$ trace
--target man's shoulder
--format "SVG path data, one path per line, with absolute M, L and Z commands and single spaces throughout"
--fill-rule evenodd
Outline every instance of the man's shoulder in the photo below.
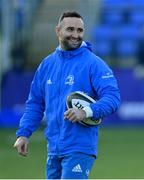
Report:
M 38 69 L 40 71 L 44 71 L 46 69 L 48 69 L 46 68 L 50 66 L 48 65 L 50 65 L 53 60 L 54 62 L 53 53 L 50 54 L 42 59 L 41 63 L 39 64 Z
M 53 62 L 54 62 L 55 58 L 54 57 L 54 53 L 52 53 L 42 59 L 41 64 L 43 67 L 47 66 L 48 65 Z
M 87 57 L 86 55 L 85 58 L 86 60 L 87 58 L 87 63 L 90 64 L 91 67 L 94 68 L 101 68 L 99 69 L 104 68 L 105 69 L 110 68 L 106 61 L 104 60 L 100 57 L 94 53 L 93 52 L 89 52 Z
M 54 58 L 54 54 L 56 53 L 52 52 L 54 53 L 51 53 L 44 58 L 43 59 L 44 64 L 45 63 L 49 63 L 50 60 L 51 62 Z
M 94 64 L 99 63 L 100 63 L 104 61 L 103 59 L 98 56 L 93 52 L 91 51 L 87 51 L 85 55 L 85 57 L 88 57 L 86 58 L 90 61 L 88 62 L 96 63 Z M 86 55 L 86 54 L 87 54 L 88 55 Z

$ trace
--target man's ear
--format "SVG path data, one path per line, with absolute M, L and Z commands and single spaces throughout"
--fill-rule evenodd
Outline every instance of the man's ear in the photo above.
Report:
M 58 38 L 60 35 L 60 26 L 56 26 L 55 29 L 55 31 Z

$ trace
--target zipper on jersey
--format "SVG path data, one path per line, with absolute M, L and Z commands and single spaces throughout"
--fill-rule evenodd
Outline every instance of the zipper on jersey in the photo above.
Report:
M 62 76 L 63 72 L 62 74 L 64 67 L 64 63 L 65 63 L 64 59 L 60 59 L 60 63 L 59 68 L 60 66 L 59 70 L 60 69 L 59 73 L 59 77 L 58 81 L 59 79 L 58 88 L 58 97 L 59 95 L 57 107 L 60 107 L 61 100 L 62 90 L 62 85 L 63 81 L 62 83 L 63 77 Z M 59 149 L 58 144 L 59 146 L 59 141 L 61 134 L 61 128 L 60 130 L 61 123 L 60 125 L 61 121 L 59 120 L 59 116 L 58 112 L 59 112 L 58 110 L 56 115 L 59 131 L 59 137 L 58 137 L 56 142 L 57 144 L 56 145 L 56 149 L 58 153 L 59 151 Z

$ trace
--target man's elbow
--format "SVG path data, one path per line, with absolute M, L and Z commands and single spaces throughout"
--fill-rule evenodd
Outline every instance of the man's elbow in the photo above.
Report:
M 119 108 L 121 104 L 121 98 L 119 94 L 116 98 L 115 96 L 115 99 L 113 103 L 113 112 L 116 112 Z

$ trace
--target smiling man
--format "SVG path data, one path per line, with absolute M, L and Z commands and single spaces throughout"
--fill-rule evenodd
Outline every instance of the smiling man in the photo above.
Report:
M 63 13 L 59 20 L 58 24 L 56 27 L 56 33 L 59 40 L 59 45 L 54 52 L 45 58 L 38 67 L 31 85 L 30 93 L 26 105 L 26 109 L 24 114 L 20 121 L 19 128 L 16 133 L 17 139 L 14 145 L 20 155 L 26 156 L 28 152 L 28 139 L 39 126 L 45 111 L 47 127 L 46 126 L 45 134 L 48 144 L 48 155 L 46 167 L 46 171 L 47 179 L 87 179 L 97 155 L 98 147 L 98 125 L 94 126 L 85 126 L 79 122 L 86 118 L 101 119 L 113 113 L 118 109 L 120 102 L 120 94 L 117 82 L 112 71 L 105 62 L 98 57 L 92 52 L 90 44 L 83 41 L 84 31 L 84 24 L 83 19 L 79 13 L 71 11 Z M 81 91 L 96 100 L 97 100 L 82 109 L 77 109 L 73 108 L 67 109 L 66 102 L 67 97 L 74 91 Z
M 77 17 L 67 17 L 66 19 L 65 13 L 60 19 L 57 27 L 56 28 L 56 32 L 59 39 L 60 45 L 63 50 L 70 50 L 74 49 L 79 48 L 83 40 L 84 32 L 84 25 L 83 21 L 79 15 L 77 15 Z M 68 16 L 68 14 L 66 15 Z

